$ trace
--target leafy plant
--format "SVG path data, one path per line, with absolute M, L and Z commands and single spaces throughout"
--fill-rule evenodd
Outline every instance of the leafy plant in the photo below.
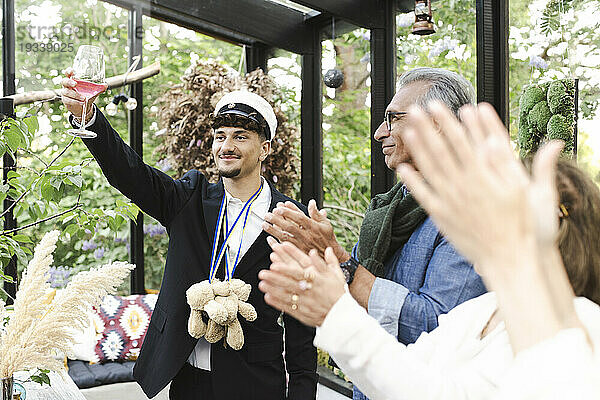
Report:
M 50 380 L 49 376 L 50 370 L 48 369 L 40 369 L 35 373 L 33 374 L 28 378 L 32 381 L 41 384 L 39 385 L 47 384 L 45 385 L 50 385 Z
M 7 174 L 7 183 L 0 186 L 0 199 L 13 199 L 12 204 L 0 213 L 0 222 L 7 218 L 11 210 L 15 218 L 24 217 L 25 222 L 15 228 L 0 231 L 0 261 L 4 268 L 14 255 L 20 265 L 27 265 L 27 255 L 32 255 L 29 246 L 33 241 L 33 233 L 31 228 L 51 222 L 60 224 L 63 236 L 71 238 L 83 237 L 86 231 L 93 231 L 98 227 L 104 226 L 116 233 L 127 219 L 134 220 L 140 210 L 134 204 L 116 200 L 112 209 L 88 207 L 81 201 L 82 193 L 89 187 L 82 175 L 83 169 L 90 163 L 92 159 L 74 160 L 66 160 L 66 155 L 74 142 L 74 138 L 56 155 L 49 162 L 36 155 L 39 167 L 22 166 L 18 163 L 22 156 L 32 156 L 31 144 L 39 126 L 36 116 L 27 116 L 21 113 L 16 119 L 7 118 L 0 123 L 0 155 L 7 154 L 17 161 L 17 165 L 14 170 L 9 170 Z M 2 274 L 0 279 L 13 283 L 13 279 Z

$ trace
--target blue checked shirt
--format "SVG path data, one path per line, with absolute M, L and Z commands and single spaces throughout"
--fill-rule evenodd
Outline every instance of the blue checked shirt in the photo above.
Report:
M 485 293 L 486 289 L 481 279 L 467 260 L 463 258 L 441 234 L 431 219 L 427 218 L 413 233 L 403 248 L 395 253 L 385 264 L 387 273 L 385 279 L 376 278 L 368 301 L 368 313 L 379 322 L 382 327 L 402 343 L 407 344 L 415 342 L 422 332 L 434 330 L 438 324 L 437 319 L 440 314 L 446 313 L 461 303 Z M 353 400 L 363 400 L 367 399 L 355 386 Z M 352 249 L 352 256 L 356 259 L 357 245 Z

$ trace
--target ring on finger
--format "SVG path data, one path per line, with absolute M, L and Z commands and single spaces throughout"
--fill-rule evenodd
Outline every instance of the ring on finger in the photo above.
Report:
M 300 290 L 304 291 L 306 290 L 310 290 L 312 287 L 312 283 L 304 279 L 303 279 L 298 282 L 298 283 Z
M 299 298 L 299 296 L 298 295 L 294 293 L 291 298 L 291 309 L 293 310 L 297 310 L 298 307 L 297 304 L 296 304 Z
M 307 282 L 311 282 L 314 278 L 315 276 L 313 271 L 309 271 L 305 270 L 304 273 L 304 278 Z
M 284 231 L 282 235 L 284 239 L 284 240 L 288 240 L 294 237 L 294 235 L 286 231 Z

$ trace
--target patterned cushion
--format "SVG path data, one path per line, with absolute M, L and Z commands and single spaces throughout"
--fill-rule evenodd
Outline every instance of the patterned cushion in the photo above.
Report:
M 111 361 L 127 361 L 136 360 L 146 333 L 157 298 L 157 294 L 133 295 L 125 297 L 117 296 L 106 296 L 96 311 L 98 318 L 94 318 L 99 338 L 95 347 L 95 354 L 97 358 L 93 361 L 101 363 Z

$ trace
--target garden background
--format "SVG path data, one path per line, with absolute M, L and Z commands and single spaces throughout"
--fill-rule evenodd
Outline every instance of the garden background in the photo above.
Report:
M 80 207 L 19 232 L 17 237 L 0 233 L 0 260 L 5 264 L 13 253 L 19 256 L 19 270 L 24 267 L 29 256 L 27 250 L 52 228 L 63 231 L 56 252 L 52 280 L 54 286 L 62 286 L 74 272 L 112 261 L 128 259 L 129 218 L 138 211 L 110 186 L 82 142 L 76 139 L 51 169 L 51 178 L 42 178 L 36 171 L 47 169 L 47 164 L 63 151 L 73 139 L 65 133 L 68 126 L 65 109 L 59 101 L 17 107 L 20 116 L 29 115 L 21 143 L 12 143 L 17 150 L 18 168 L 9 185 L 0 186 L 0 196 L 10 194 L 16 197 L 29 190 L 25 200 L 14 209 L 20 227 L 67 211 L 76 203 Z M 579 162 L 600 184 L 600 118 L 597 114 L 600 89 L 600 1 L 512 0 L 510 4 L 510 129 L 513 140 L 517 137 L 518 99 L 524 87 L 532 81 L 573 76 L 580 79 L 580 103 L 578 149 Z M 324 88 L 323 118 L 324 203 L 334 224 L 338 237 L 348 250 L 357 239 L 362 215 L 370 200 L 370 68 L 368 31 L 359 29 L 323 43 L 323 71 L 337 66 L 344 72 L 345 82 L 339 89 Z M 76 2 L 64 0 L 17 0 L 15 5 L 17 44 L 16 75 L 18 93 L 59 87 L 62 71 L 69 66 L 80 43 L 100 45 L 106 54 L 106 76 L 122 74 L 127 70 L 127 11 L 96 0 Z M 147 163 L 175 177 L 177 169 L 175 156 L 161 150 L 169 135 L 159 123 L 159 99 L 197 62 L 215 60 L 235 74 L 242 70 L 244 48 L 144 16 L 144 65 L 160 60 L 162 73 L 144 82 L 144 158 Z M 398 74 L 420 65 L 450 69 L 463 75 L 475 85 L 476 67 L 475 0 L 451 0 L 433 3 L 436 34 L 423 37 L 410 35 L 414 13 L 397 15 Z M 300 58 L 296 55 L 278 49 L 268 62 L 268 73 L 281 89 L 282 108 L 291 123 L 300 126 Z M 159 289 L 167 248 L 166 230 L 150 217 L 145 217 L 145 287 Z M 126 109 L 120 104 L 118 113 L 108 119 L 128 142 Z M 71 52 L 41 51 L 42 43 L 73 43 Z M 96 103 L 102 110 L 123 88 L 102 94 Z M 293 196 L 299 198 L 299 182 L 295 183 Z M 299 156 L 299 138 L 294 145 Z M 121 289 L 124 293 L 129 291 L 126 284 Z

